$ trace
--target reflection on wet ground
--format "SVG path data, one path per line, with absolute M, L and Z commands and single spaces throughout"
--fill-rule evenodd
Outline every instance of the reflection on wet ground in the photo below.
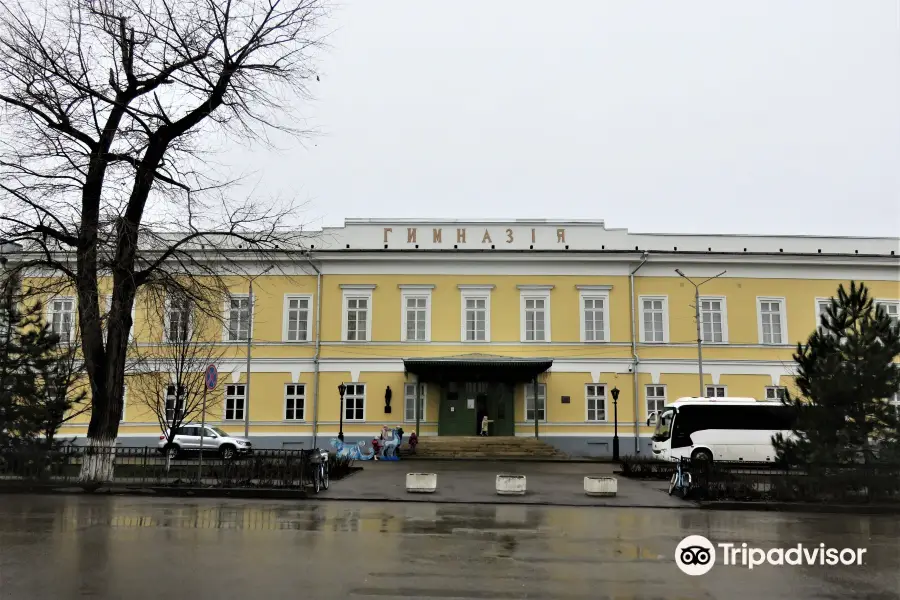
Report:
M 591 508 L 410 503 L 287 502 L 25 495 L 3 496 L 0 505 L 0 594 L 4 598 L 217 598 L 493 598 L 692 598 L 897 598 L 900 587 L 900 524 L 895 517 L 688 511 L 665 509 Z M 673 563 L 674 546 L 687 534 L 701 534 L 716 542 L 742 542 L 764 548 L 806 545 L 868 548 L 863 567 L 790 566 L 746 568 L 717 565 L 709 574 L 695 578 L 682 574 Z

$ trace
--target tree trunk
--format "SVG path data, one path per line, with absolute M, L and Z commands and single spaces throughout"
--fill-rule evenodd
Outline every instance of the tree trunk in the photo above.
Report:
M 103 438 L 89 438 L 89 444 L 84 454 L 80 478 L 81 483 L 101 483 L 111 481 L 113 477 L 115 444 L 115 436 Z

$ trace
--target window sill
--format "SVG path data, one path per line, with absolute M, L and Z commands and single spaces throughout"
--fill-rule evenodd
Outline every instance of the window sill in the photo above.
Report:
M 307 424 L 307 422 L 305 419 L 299 420 L 301 419 L 283 419 L 281 422 L 284 424 Z
M 603 344 L 610 343 L 605 340 L 587 340 L 583 339 L 582 338 L 581 343 L 586 344 Z
M 308 344 L 312 342 L 313 341 L 308 339 L 304 340 L 290 340 L 282 339 L 282 343 L 289 344 Z
M 430 339 L 420 340 L 411 340 L 405 339 L 400 341 L 402 342 L 400 343 L 407 344 L 419 344 L 430 343 L 431 341 Z

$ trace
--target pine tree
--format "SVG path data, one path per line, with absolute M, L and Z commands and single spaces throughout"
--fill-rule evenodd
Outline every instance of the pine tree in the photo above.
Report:
M 798 415 L 793 437 L 777 435 L 773 441 L 781 459 L 794 464 L 818 465 L 885 460 L 897 456 L 898 432 L 898 410 L 890 401 L 900 388 L 900 325 L 893 323 L 883 309 L 875 306 L 864 283 L 851 282 L 848 291 L 842 284 L 821 318 L 819 327 L 810 335 L 806 344 L 799 344 L 794 355 L 797 371 L 796 383 L 801 396 L 785 395 L 784 403 L 796 409 Z

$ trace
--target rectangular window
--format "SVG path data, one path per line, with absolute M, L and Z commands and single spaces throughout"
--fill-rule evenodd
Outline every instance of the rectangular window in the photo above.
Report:
M 183 342 L 189 339 L 190 315 L 190 304 L 188 299 L 177 296 L 170 296 L 168 299 L 166 338 L 168 342 Z
M 416 385 L 413 383 L 406 383 L 404 397 L 404 420 L 408 422 L 416 422 L 415 405 Z M 419 421 L 425 421 L 425 408 L 426 384 L 419 384 Z
M 249 296 L 231 296 L 227 301 L 227 341 L 244 341 L 248 339 L 250 334 L 250 300 Z
M 896 326 L 900 320 L 900 302 L 896 301 L 875 301 L 876 307 L 882 309 L 888 316 L 894 325 Z
M 606 386 L 603 384 L 586 384 L 586 421 L 607 421 L 606 410 Z
M 165 401 L 165 417 L 167 422 L 171 423 L 181 421 L 184 417 L 185 393 L 185 388 L 183 385 L 179 386 L 172 384 L 167 386 Z
M 641 317 L 642 341 L 646 343 L 662 343 L 666 341 L 667 317 L 666 313 L 667 303 L 667 299 L 663 297 L 643 297 L 640 299 L 642 319 Z
M 648 416 L 654 413 L 661 411 L 665 407 L 666 399 L 666 385 L 657 385 L 647 385 L 645 388 L 646 406 Z
M 825 315 L 828 308 L 831 304 L 831 299 L 816 298 L 816 328 L 821 332 L 823 332 L 823 328 L 821 324 L 822 317 Z
M 58 335 L 61 342 L 68 343 L 72 341 L 74 330 L 74 310 L 75 302 L 73 298 L 53 298 L 49 304 L 49 320 L 52 332 Z
M 303 421 L 305 417 L 305 384 L 287 384 L 285 387 L 285 420 L 294 421 Z
M 726 323 L 726 315 L 725 302 L 724 298 L 700 298 L 700 305 L 701 333 L 703 343 L 722 343 L 727 342 Z
M 425 296 L 404 296 L 405 304 L 405 341 L 419 341 L 423 342 L 427 340 L 427 316 L 428 298 Z
M 487 298 L 483 297 L 468 297 L 464 299 L 465 305 L 465 341 L 486 341 L 487 327 Z
M 525 384 L 525 417 L 526 421 L 535 421 L 534 384 Z M 546 384 L 538 384 L 537 410 L 537 419 L 540 421 L 546 421 Z
M 229 421 L 243 421 L 245 418 L 246 392 L 246 388 L 245 384 L 230 384 L 225 386 L 225 405 L 224 420 Z
M 582 296 L 583 314 L 583 341 L 588 342 L 599 342 L 606 341 L 606 306 L 607 298 L 595 296 Z
M 765 399 L 769 401 L 782 400 L 786 397 L 785 396 L 786 388 L 782 386 L 772 386 L 765 388 Z
M 284 340 L 292 342 L 305 342 L 309 341 L 310 307 L 310 296 L 286 296 L 285 301 L 285 332 Z
M 759 299 L 760 339 L 761 344 L 783 344 L 785 339 L 784 328 L 784 301 L 781 299 L 764 299 Z
M 541 298 L 525 298 L 525 341 L 545 341 L 545 322 L 546 318 L 545 307 L 545 299 Z
M 346 388 L 344 398 L 344 419 L 347 421 L 365 421 L 365 384 L 355 383 L 346 384 Z
M 726 398 L 726 387 L 718 385 L 707 385 L 706 390 L 705 397 L 710 398 Z
M 346 301 L 347 305 L 346 317 L 347 341 L 367 341 L 368 337 L 369 301 L 369 297 L 347 297 Z

